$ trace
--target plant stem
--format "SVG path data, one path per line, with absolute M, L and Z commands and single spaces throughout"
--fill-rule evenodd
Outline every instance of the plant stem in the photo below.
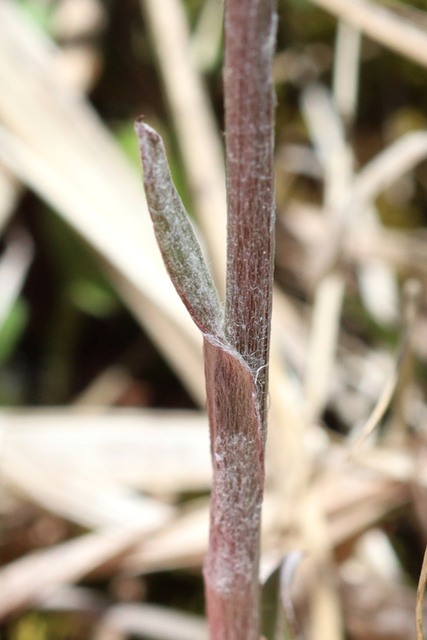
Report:
M 226 329 L 228 339 L 248 364 L 256 377 L 262 416 L 264 416 L 270 331 L 274 242 L 274 191 L 273 168 L 274 128 L 274 103 L 271 70 L 276 28 L 275 0 L 227 0 L 225 6 L 225 51 L 224 82 L 225 104 L 228 217 L 227 260 Z
M 271 70 L 276 24 L 275 0 L 226 0 L 225 22 L 226 60 L 224 69 L 228 207 L 227 276 L 225 320 L 219 298 L 190 221 L 172 182 L 160 136 L 140 119 L 136 123 L 148 206 L 163 259 L 177 291 L 204 338 L 205 370 L 213 468 L 210 538 L 204 572 L 208 617 L 211 640 L 259 640 L 259 585 L 260 521 L 264 482 L 264 449 L 266 433 L 266 403 L 271 312 L 274 240 L 273 133 L 273 90 Z
M 227 190 L 228 197 L 227 282 L 225 330 L 227 343 L 204 337 L 205 367 L 214 477 L 212 486 L 210 544 L 204 570 L 209 627 L 212 640 L 259 640 L 259 588 L 258 583 L 260 536 L 260 519 L 264 480 L 264 448 L 266 432 L 266 402 L 271 311 L 274 239 L 273 130 L 274 119 L 271 68 L 275 36 L 276 18 L 274 0 L 227 0 L 225 7 L 225 57 L 224 80 L 226 119 Z
M 208 399 L 207 406 L 210 425 L 213 468 L 214 472 L 211 497 L 211 516 L 209 545 L 204 571 L 207 611 L 211 640 L 258 640 L 259 612 L 258 570 L 260 533 L 260 515 L 264 478 L 264 452 L 253 376 L 245 364 L 233 353 L 205 339 L 205 367 Z

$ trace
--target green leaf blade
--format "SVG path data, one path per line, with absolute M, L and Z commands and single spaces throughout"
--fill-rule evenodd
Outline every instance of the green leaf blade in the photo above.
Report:
M 139 118 L 135 125 L 143 168 L 143 177 L 148 206 L 153 223 L 157 240 L 166 268 L 175 287 L 196 325 L 206 335 L 222 337 L 223 311 L 219 296 L 204 258 L 189 217 L 172 181 L 161 137 L 148 125 Z

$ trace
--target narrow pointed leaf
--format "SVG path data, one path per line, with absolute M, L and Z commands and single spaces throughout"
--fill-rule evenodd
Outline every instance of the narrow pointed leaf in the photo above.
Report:
M 136 123 L 135 127 L 138 138 L 143 168 L 143 177 L 148 206 L 153 223 L 156 236 L 167 270 L 176 289 L 195 323 L 204 334 L 219 336 L 222 332 L 222 308 L 218 294 L 207 266 L 190 220 L 172 181 L 161 138 L 152 128 L 139 119 Z

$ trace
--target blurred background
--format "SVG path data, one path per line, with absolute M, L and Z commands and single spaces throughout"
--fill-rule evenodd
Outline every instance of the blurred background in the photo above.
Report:
M 8 640 L 109 639 L 188 640 L 207 638 L 201 569 L 207 544 L 210 466 L 200 337 L 169 282 L 157 250 L 144 197 L 134 122 L 140 114 L 162 134 L 175 183 L 193 221 L 219 288 L 223 292 L 226 227 L 223 147 L 222 66 L 222 3 L 218 0 L 1 0 L 0 11 L 0 636 Z M 427 276 L 427 6 L 425 0 L 279 0 L 278 42 L 273 71 L 277 97 L 275 162 L 277 201 L 275 289 L 270 382 L 270 419 L 261 572 L 263 587 L 263 634 L 267 640 L 292 637 L 293 609 L 307 640 L 415 640 L 415 607 L 422 615 L 422 601 L 416 597 L 427 539 L 426 446 L 427 314 L 425 284 Z

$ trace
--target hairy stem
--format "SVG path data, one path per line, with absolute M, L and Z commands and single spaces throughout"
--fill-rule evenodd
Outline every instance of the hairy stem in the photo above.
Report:
M 214 473 L 211 502 L 211 523 L 209 547 L 204 569 L 208 618 L 212 640 L 258 640 L 259 616 L 258 571 L 260 518 L 264 477 L 264 455 L 256 391 L 253 376 L 245 363 L 234 353 L 219 343 L 205 339 L 204 346 L 206 380 L 208 392 L 208 411 L 211 433 L 213 467 Z
M 270 329 L 274 240 L 274 191 L 273 168 L 274 128 L 274 102 L 271 70 L 276 30 L 275 0 L 227 0 L 225 4 L 225 61 L 224 74 L 228 220 L 227 257 L 226 329 L 230 342 L 246 361 L 256 377 L 262 419 L 265 408 Z
M 205 339 L 205 367 L 214 477 L 212 489 L 210 543 L 204 570 L 208 618 L 212 640 L 259 640 L 259 588 L 258 583 L 261 510 L 264 480 L 264 446 L 266 434 L 266 403 L 271 312 L 274 240 L 273 129 L 274 118 L 271 68 L 275 36 L 276 18 L 274 0 L 225 0 L 225 38 L 226 46 L 224 76 L 226 120 L 227 191 L 228 205 L 227 276 L 225 331 L 227 344 Z
M 276 20 L 274 0 L 226 0 L 225 25 L 226 38 L 225 89 L 228 214 L 226 311 L 225 318 L 219 298 L 190 221 L 171 179 L 160 136 L 141 120 L 136 123 L 148 206 L 165 264 L 177 291 L 204 337 L 204 348 L 208 414 L 210 426 L 213 469 L 210 540 L 204 571 L 209 626 L 212 640 L 259 640 L 259 592 L 258 581 L 260 538 L 260 520 L 264 480 L 264 448 L 266 432 L 266 402 L 272 293 L 274 208 L 273 167 L 273 92 L 271 72 Z

